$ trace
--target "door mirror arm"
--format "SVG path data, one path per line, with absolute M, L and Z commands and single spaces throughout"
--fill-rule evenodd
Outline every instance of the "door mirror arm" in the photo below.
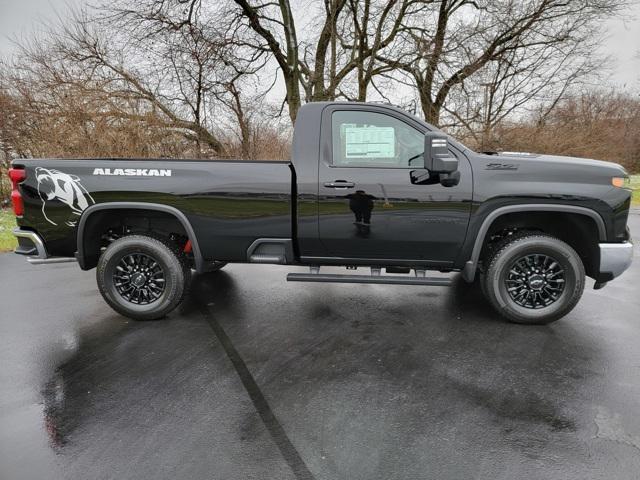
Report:
M 460 181 L 460 171 L 456 171 L 451 173 L 443 173 L 439 174 L 440 182 L 444 187 L 452 187 L 458 185 Z
M 410 171 L 410 180 L 413 185 L 434 185 L 439 183 L 445 187 L 452 187 L 458 185 L 460 181 L 460 172 L 456 171 L 451 173 L 431 173 L 424 169 L 419 170 L 414 170 Z
M 414 170 L 410 171 L 410 180 L 412 184 L 417 185 L 432 185 L 440 183 L 440 178 L 438 174 L 431 174 L 428 170 L 424 169 Z

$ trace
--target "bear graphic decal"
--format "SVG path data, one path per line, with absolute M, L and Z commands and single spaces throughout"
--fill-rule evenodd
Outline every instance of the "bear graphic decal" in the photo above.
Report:
M 86 189 L 81 184 L 77 176 L 65 173 L 58 170 L 41 167 L 37 167 L 35 170 L 39 195 L 42 200 L 42 211 L 45 219 L 50 223 L 54 225 L 59 225 L 47 213 L 47 209 L 51 202 L 60 202 L 65 205 L 70 209 L 70 216 L 64 223 L 68 226 L 75 226 L 80 215 L 87 207 L 95 203 L 93 199 Z

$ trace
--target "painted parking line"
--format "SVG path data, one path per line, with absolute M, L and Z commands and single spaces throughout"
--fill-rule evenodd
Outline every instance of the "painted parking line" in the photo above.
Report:
M 297 450 L 290 440 L 271 408 L 246 364 L 228 336 L 207 305 L 198 301 L 198 306 L 202 314 L 212 329 L 234 367 L 255 408 L 282 456 L 291 469 L 296 478 L 300 480 L 311 480 L 315 479 Z

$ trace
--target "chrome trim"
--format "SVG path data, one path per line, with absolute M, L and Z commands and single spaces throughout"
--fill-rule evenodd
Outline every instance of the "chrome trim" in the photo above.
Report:
M 37 254 L 36 256 L 30 256 L 27 258 L 40 259 L 47 259 L 48 255 L 46 249 L 42 240 L 35 232 L 27 230 L 23 230 L 18 227 L 13 230 L 13 235 L 18 238 L 24 238 L 29 239 L 33 243 L 36 248 Z
M 630 240 L 622 243 L 599 243 L 600 253 L 600 273 L 606 273 L 611 274 L 613 278 L 620 276 L 624 271 L 628 269 L 632 262 L 634 253 L 634 245 Z
M 44 244 L 42 240 L 38 234 L 32 231 L 22 229 L 18 227 L 13 230 L 13 236 L 21 238 L 26 238 L 33 243 L 38 254 L 34 256 L 27 256 L 27 261 L 31 264 L 35 265 L 42 264 L 65 263 L 76 262 L 76 259 L 72 257 L 49 257 Z

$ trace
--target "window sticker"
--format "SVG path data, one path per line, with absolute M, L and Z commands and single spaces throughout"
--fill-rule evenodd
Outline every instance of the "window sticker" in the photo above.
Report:
M 393 127 L 355 126 L 352 124 L 345 124 L 344 128 L 346 144 L 345 158 L 395 158 L 395 132 Z

